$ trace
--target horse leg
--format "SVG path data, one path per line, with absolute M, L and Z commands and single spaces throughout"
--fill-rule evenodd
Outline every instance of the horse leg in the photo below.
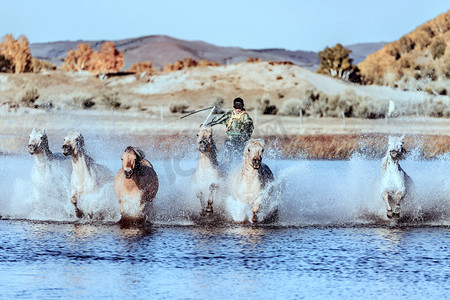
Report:
M 387 217 L 392 219 L 393 215 L 392 209 L 389 203 L 389 197 L 388 192 L 384 191 L 382 194 L 382 197 L 385 202 L 387 210 Z
M 255 212 L 253 212 L 252 222 L 254 223 L 258 222 L 258 218 Z
M 209 215 L 213 214 L 213 204 L 214 194 L 218 187 L 218 185 L 213 183 L 212 183 L 209 188 L 210 192 L 208 200 L 207 205 L 205 212 L 208 216 Z
M 254 223 L 258 222 L 258 219 L 257 214 L 259 211 L 259 202 L 255 202 L 257 203 L 254 203 L 252 210 L 253 214 L 252 221 Z
M 84 213 L 78 208 L 77 203 L 78 199 L 75 193 L 71 198 L 71 202 L 74 204 L 75 210 L 75 211 L 77 218 L 82 218 L 84 215 Z
M 206 204 L 204 198 L 203 192 L 199 191 L 197 194 L 197 198 L 199 199 L 201 207 L 201 215 L 205 215 L 205 210 Z
M 398 218 L 399 216 L 400 218 L 400 203 L 403 198 L 403 196 L 401 192 L 398 192 L 396 195 L 396 201 L 394 210 L 393 215 L 393 216 Z

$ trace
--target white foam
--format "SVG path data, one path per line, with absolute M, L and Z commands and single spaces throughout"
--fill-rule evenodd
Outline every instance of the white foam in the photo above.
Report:
M 329 225 L 334 226 L 353 224 L 392 224 L 386 218 L 386 213 L 383 201 L 376 191 L 375 183 L 380 171 L 381 160 L 368 160 L 361 156 L 355 156 L 352 160 L 344 161 L 264 160 L 274 173 L 276 186 L 279 192 L 279 218 L 278 225 L 289 226 Z M 54 199 L 44 205 L 48 208 L 33 209 L 36 205 L 31 184 L 30 171 L 34 161 L 31 156 L 0 157 L 2 168 L 0 175 L 0 216 L 18 219 L 68 221 L 76 221 L 71 205 L 65 199 Z M 400 162 L 401 166 L 411 177 L 415 183 L 417 197 L 402 207 L 402 211 L 407 212 L 413 216 L 412 224 L 440 225 L 450 223 L 450 157 L 432 161 L 421 161 L 412 156 Z M 153 222 L 160 224 L 183 225 L 193 224 L 192 217 L 198 215 L 201 209 L 200 204 L 191 186 L 191 176 L 197 162 L 194 158 L 176 160 L 152 161 L 159 178 L 160 186 L 158 193 L 148 214 Z M 120 217 L 117 197 L 113 194 L 112 183 L 106 185 L 99 194 L 87 196 L 84 202 L 85 208 L 102 217 L 93 219 L 100 221 L 117 221 Z M 245 205 L 233 202 L 225 187 L 225 192 L 218 195 L 215 203 L 225 203 L 229 213 L 225 217 L 238 221 L 251 212 Z M 114 172 L 120 164 L 120 154 L 113 157 L 103 158 L 101 162 L 105 164 Z

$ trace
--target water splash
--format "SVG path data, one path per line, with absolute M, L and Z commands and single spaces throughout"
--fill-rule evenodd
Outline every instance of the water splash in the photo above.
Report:
M 377 194 L 375 184 L 380 172 L 380 161 L 366 158 L 362 155 L 355 155 L 350 161 L 318 161 L 269 159 L 265 160 L 275 175 L 275 183 L 279 193 L 279 219 L 276 225 L 283 226 L 309 226 L 313 225 L 326 226 L 359 225 L 395 225 L 397 221 L 387 220 L 383 199 Z M 403 206 L 401 211 L 410 216 L 397 222 L 408 225 L 448 225 L 450 218 L 450 157 L 444 157 L 431 161 L 422 161 L 411 155 L 399 163 L 415 182 L 415 198 Z M 18 219 L 65 221 L 76 221 L 72 207 L 65 199 L 54 198 L 44 205 L 35 202 L 30 173 L 33 162 L 32 157 L 20 156 L 2 156 L 0 162 L 3 170 L 0 176 L 0 215 L 7 218 Z M 192 153 L 179 160 L 164 160 L 152 161 L 160 181 L 160 188 L 153 204 L 148 207 L 146 212 L 150 220 L 156 224 L 187 225 L 195 224 L 194 220 L 201 210 L 200 204 L 191 186 L 191 176 L 197 162 Z M 103 188 L 99 194 L 87 197 L 86 205 L 98 216 L 95 220 L 116 222 L 120 216 L 118 201 L 110 184 Z M 120 168 L 120 155 L 115 154 L 100 161 L 115 172 Z M 215 205 L 225 207 L 230 195 L 226 193 L 229 189 L 225 187 L 224 192 L 217 194 Z M 233 213 L 242 213 L 242 210 L 234 211 L 229 207 L 224 219 L 231 221 Z

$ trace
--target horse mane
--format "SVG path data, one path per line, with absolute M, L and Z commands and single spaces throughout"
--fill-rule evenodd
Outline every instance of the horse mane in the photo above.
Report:
M 210 148 L 211 148 L 210 152 L 211 156 L 211 161 L 214 165 L 218 166 L 217 153 L 217 149 L 213 136 L 211 136 L 211 144 Z
M 50 149 L 49 146 L 48 138 L 44 130 L 42 136 L 42 140 L 40 144 L 40 145 L 42 149 L 47 155 L 51 156 L 53 154 Z
M 37 129 L 33 128 L 32 134 L 36 132 L 41 134 L 41 141 L 39 145 L 42 150 L 46 153 L 51 155 L 53 153 L 50 151 L 48 137 L 44 128 L 40 130 L 35 130 Z
M 124 152 L 131 151 L 132 151 L 136 154 L 138 162 L 139 161 L 140 161 L 144 159 L 145 159 L 145 153 L 140 149 L 132 146 L 128 146 L 125 150 Z

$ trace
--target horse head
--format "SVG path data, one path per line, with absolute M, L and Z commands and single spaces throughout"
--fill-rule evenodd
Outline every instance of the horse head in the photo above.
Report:
M 48 138 L 46 134 L 45 129 L 40 130 L 36 130 L 34 127 L 29 137 L 28 147 L 29 153 L 33 155 L 34 154 L 43 153 L 41 152 L 46 151 L 49 149 L 48 142 Z
M 77 156 L 82 153 L 84 152 L 84 139 L 82 135 L 80 133 L 76 132 L 71 132 L 64 138 L 64 143 L 62 147 L 63 154 L 66 156 Z
M 210 152 L 215 146 L 214 147 L 213 132 L 212 127 L 208 127 L 204 126 L 206 127 L 201 127 L 197 135 L 197 149 L 201 152 Z
M 403 154 L 406 153 L 406 152 L 403 146 L 403 142 L 404 136 L 398 137 L 393 136 L 389 136 L 388 149 L 388 153 L 390 156 L 392 160 L 397 161 L 402 158 Z
M 130 179 L 140 165 L 141 160 L 145 159 L 145 155 L 143 151 L 139 149 L 135 148 L 131 146 L 128 146 L 125 150 L 121 157 L 122 163 L 122 167 L 124 174 L 127 179 Z
M 246 143 L 246 145 L 244 149 L 244 163 L 250 164 L 254 169 L 259 169 L 261 166 L 262 160 L 265 144 L 263 140 L 261 139 L 252 139 Z

